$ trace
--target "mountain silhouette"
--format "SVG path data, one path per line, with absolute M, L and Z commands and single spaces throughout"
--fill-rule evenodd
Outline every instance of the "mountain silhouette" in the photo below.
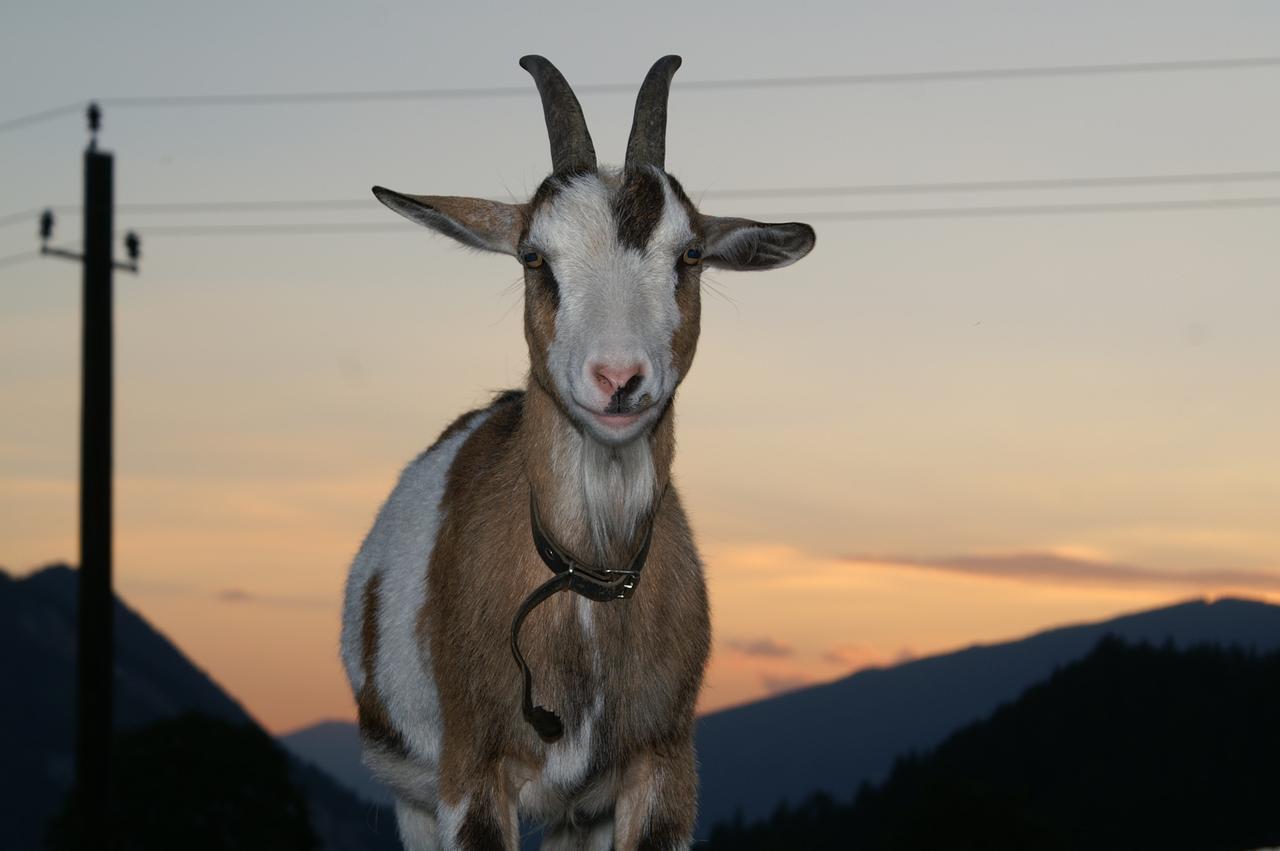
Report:
M 17 580 L 0 570 L 0 682 L 5 684 L 6 698 L 0 701 L 0 752 L 5 753 L 5 770 L 0 772 L 0 835 L 3 847 L 15 851 L 41 848 L 48 821 L 61 806 L 74 781 L 75 677 L 78 577 L 73 569 L 60 564 Z M 257 725 L 252 716 L 162 635 L 117 598 L 115 605 L 114 719 L 116 731 L 135 731 L 175 717 L 193 714 L 238 726 Z M 312 826 L 327 850 L 399 849 L 392 816 L 365 803 L 313 766 L 291 757 L 289 774 L 306 798 Z
M 278 741 L 291 753 L 323 770 L 365 800 L 388 805 L 394 801 L 391 791 L 371 774 L 361 761 L 361 745 L 357 728 L 351 722 L 329 721 L 312 725 L 279 737 Z
M 850 798 L 862 784 L 882 782 L 898 755 L 933 748 L 954 730 L 985 717 L 1062 666 L 1083 657 L 1108 633 L 1130 642 L 1171 643 L 1176 647 L 1211 644 L 1269 651 L 1280 647 L 1280 606 L 1238 599 L 1221 599 L 1214 602 L 1193 601 L 1096 623 L 1053 629 L 1018 641 L 970 648 L 885 668 L 861 671 L 840 680 L 704 716 L 698 721 L 697 744 L 701 768 L 700 837 L 707 837 L 712 824 L 731 818 L 740 810 L 748 820 L 766 817 L 783 799 L 798 802 L 819 789 L 837 798 Z
M 269 848 L 275 851 L 317 851 L 320 843 L 310 818 L 310 808 L 290 772 L 289 757 L 264 731 L 252 724 L 236 724 L 192 713 L 117 734 L 113 743 L 110 804 L 88 824 L 78 794 L 73 792 L 49 825 L 47 843 L 48 851 L 80 851 L 87 848 L 115 851 L 130 849 L 183 849 L 187 851 L 239 851 L 246 848 Z
M 794 807 L 780 806 L 769 819 L 746 827 L 737 820 L 714 827 L 707 851 L 773 851 L 843 849 L 862 851 L 911 851 L 944 848 L 960 851 L 1123 851 L 1142 847 L 1171 851 L 1246 851 L 1280 843 L 1280 650 L 1265 654 L 1208 646 L 1183 649 L 1130 644 L 1109 635 L 1083 660 L 1071 663 L 985 719 L 956 732 L 929 754 L 899 757 L 887 781 L 876 789 L 865 785 L 855 800 L 842 804 L 823 792 Z

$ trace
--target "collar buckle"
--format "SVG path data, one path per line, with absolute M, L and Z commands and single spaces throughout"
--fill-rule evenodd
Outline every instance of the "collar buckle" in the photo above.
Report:
M 568 574 L 568 589 L 595 601 L 602 602 L 631 597 L 637 587 L 642 569 L 647 557 L 653 533 L 653 517 L 649 518 L 639 550 L 626 568 L 606 568 L 589 565 L 578 560 L 554 543 L 543 528 L 537 511 L 536 502 L 531 491 L 530 500 L 531 526 L 537 552 L 542 560 L 554 574 Z

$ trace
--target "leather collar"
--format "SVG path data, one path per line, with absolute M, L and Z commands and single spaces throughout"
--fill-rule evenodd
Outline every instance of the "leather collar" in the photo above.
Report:
M 568 589 L 598 602 L 629 598 L 639 583 L 641 572 L 647 558 L 653 534 L 653 514 L 647 519 L 645 531 L 641 545 L 626 568 L 602 568 L 583 563 L 554 542 L 542 526 L 534 497 L 531 491 L 530 504 L 531 526 L 536 550 L 543 561 L 556 575 L 568 574 Z
M 570 590 L 594 601 L 603 602 L 629 598 L 636 588 L 649 551 L 658 509 L 665 494 L 665 489 L 657 498 L 647 519 L 641 545 L 626 568 L 601 568 L 579 561 L 552 540 L 541 524 L 532 490 L 530 496 L 530 512 L 532 536 L 539 556 L 554 575 L 528 595 L 520 605 L 513 619 L 510 639 L 512 652 L 523 678 L 522 713 L 526 721 L 532 725 L 542 740 L 549 743 L 558 740 L 563 735 L 563 723 L 555 713 L 532 702 L 532 674 L 519 648 L 519 634 L 525 619 L 538 605 L 561 591 Z

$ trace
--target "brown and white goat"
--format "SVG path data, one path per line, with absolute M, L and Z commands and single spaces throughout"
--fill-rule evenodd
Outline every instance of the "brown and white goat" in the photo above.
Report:
M 812 250 L 814 231 L 804 223 L 770 224 L 701 214 L 664 167 L 667 95 L 679 57 L 659 59 L 641 86 L 623 169 L 600 169 L 579 103 L 562 75 L 541 56 L 521 59 L 541 93 L 554 169 L 528 203 L 515 205 L 472 198 L 406 195 L 375 187 L 374 194 L 394 211 L 475 248 L 509 254 L 525 266 L 525 326 L 531 366 L 525 390 L 503 393 L 488 407 L 462 415 L 404 471 L 353 562 L 346 592 L 341 654 L 357 701 L 365 761 L 394 790 L 400 835 L 408 849 L 517 849 L 520 813 L 545 823 L 544 847 L 560 849 L 676 849 L 690 846 L 698 786 L 692 737 L 694 710 L 711 639 L 705 581 L 688 522 L 670 477 L 674 449 L 673 396 L 691 366 L 700 330 L 700 268 L 765 269 L 789 265 Z M 532 509 L 549 538 L 587 563 L 624 567 L 649 543 L 642 579 L 631 598 L 606 604 L 573 594 L 556 594 L 529 617 L 524 639 L 539 698 L 563 718 L 563 736 L 541 736 L 522 718 L 521 677 L 507 642 L 522 601 L 551 576 L 533 543 Z

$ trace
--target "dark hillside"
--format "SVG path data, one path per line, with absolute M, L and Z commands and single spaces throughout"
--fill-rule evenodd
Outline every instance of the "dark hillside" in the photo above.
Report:
M 6 696 L 0 702 L 0 753 L 4 753 L 4 768 L 0 773 L 0 846 L 9 851 L 41 848 L 45 825 L 62 803 L 73 782 L 76 635 L 78 582 L 75 570 L 58 565 L 17 580 L 0 571 L 0 679 Z M 250 726 L 267 738 L 244 709 L 145 620 L 117 599 L 115 609 L 115 722 L 118 733 L 137 731 L 179 716 L 193 714 L 240 727 Z M 293 759 L 289 764 L 290 781 L 305 795 L 313 828 L 325 849 L 399 848 L 392 816 L 360 801 L 315 768 Z
M 697 742 L 701 779 L 699 838 L 707 837 L 711 825 L 743 812 L 748 821 L 765 817 L 783 800 L 794 804 L 821 790 L 840 800 L 849 798 L 865 783 L 881 783 L 900 754 L 931 749 L 960 727 L 984 718 L 1060 667 L 1087 655 L 1103 635 L 1114 634 L 1130 642 L 1173 643 L 1179 648 L 1208 643 L 1267 651 L 1280 648 L 1280 606 L 1240 599 L 1221 599 L 1211 602 L 1195 601 L 1118 617 L 1103 622 L 1060 627 L 1007 643 L 980 645 L 887 668 L 862 671 L 832 683 L 811 687 L 703 717 L 697 723 Z
M 1233 648 L 1130 645 L 1110 636 L 1083 660 L 1068 665 L 989 717 L 952 735 L 930 754 L 900 758 L 885 784 L 863 788 L 852 803 L 837 803 L 828 795 L 814 796 L 797 808 L 780 808 L 770 820 L 749 826 L 727 823 L 715 828 L 709 848 L 760 851 L 767 849 L 1087 849 L 1099 851 L 1142 848 L 1237 851 L 1280 844 L 1280 652 L 1259 654 Z

